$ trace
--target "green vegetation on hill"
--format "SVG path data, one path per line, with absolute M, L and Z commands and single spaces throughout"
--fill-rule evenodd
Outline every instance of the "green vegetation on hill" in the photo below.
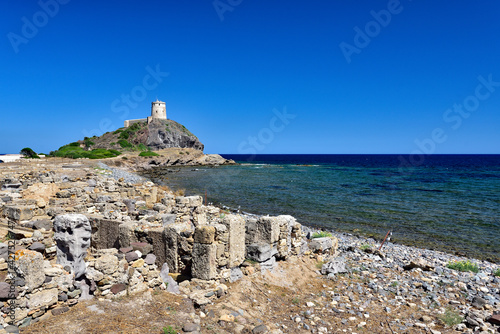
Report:
M 160 155 L 156 153 L 151 151 L 144 151 L 146 152 L 141 152 L 139 155 L 139 156 L 143 157 L 147 157 L 158 156 Z
M 120 128 L 114 131 L 107 132 L 100 136 L 86 137 L 82 140 L 68 144 L 59 148 L 58 150 L 50 152 L 48 156 L 57 157 L 98 159 L 115 157 L 119 155 L 123 152 L 138 152 L 140 156 L 149 157 L 157 156 L 158 155 L 150 150 L 157 150 L 168 147 L 178 147 L 195 148 L 203 151 L 203 146 L 196 137 L 183 125 L 171 120 L 154 120 L 152 123 L 142 122 L 135 123 L 127 128 Z
M 99 149 L 95 149 L 88 151 L 82 148 L 78 145 L 73 145 L 76 143 L 72 143 L 61 147 L 58 150 L 50 152 L 49 157 L 60 157 L 78 159 L 78 158 L 101 159 L 114 157 L 118 156 L 122 153 L 116 150 Z
M 118 139 L 128 140 L 129 138 L 134 136 L 138 131 L 142 129 L 145 124 L 146 123 L 135 123 L 130 126 L 131 127 L 125 128 L 121 128 L 115 131 L 113 134 L 119 134 Z

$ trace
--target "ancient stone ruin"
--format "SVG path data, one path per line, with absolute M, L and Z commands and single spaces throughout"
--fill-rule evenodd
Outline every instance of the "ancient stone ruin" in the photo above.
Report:
M 262 217 L 241 215 L 205 205 L 201 196 L 177 196 L 167 189 L 146 181 L 133 185 L 122 180 L 116 180 L 79 165 L 69 165 L 54 171 L 42 165 L 23 170 L 0 172 L 0 184 L 3 188 L 0 195 L 0 226 L 6 229 L 9 224 L 16 227 L 10 232 L 16 241 L 13 271 L 8 270 L 6 282 L 0 283 L 0 300 L 5 301 L 14 299 L 8 292 L 11 286 L 15 286 L 15 315 L 11 322 L 8 308 L 1 309 L 0 323 L 5 325 L 9 322 L 23 326 L 66 311 L 79 300 L 93 298 L 115 299 L 128 294 L 157 289 L 185 294 L 199 307 L 222 295 L 228 290 L 224 283 L 233 282 L 252 271 L 247 262 L 257 263 L 261 271 L 273 270 L 276 262 L 302 253 L 308 249 L 300 224 L 292 216 Z M 328 238 L 313 246 L 313 250 L 335 253 L 336 239 Z M 0 244 L 0 270 L 7 270 L 7 244 Z M 192 291 L 186 287 L 189 281 L 195 281 L 204 289 Z

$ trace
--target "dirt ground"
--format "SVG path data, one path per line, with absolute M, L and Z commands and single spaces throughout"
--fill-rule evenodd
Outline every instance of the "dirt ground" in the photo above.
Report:
M 148 292 L 114 301 L 93 301 L 81 302 L 74 306 L 67 312 L 36 323 L 20 331 L 24 334 L 117 333 L 164 333 L 164 328 L 174 330 L 166 333 L 183 333 L 182 328 L 187 323 L 195 322 L 199 319 L 201 333 L 252 333 L 252 329 L 264 323 L 269 330 L 279 329 L 284 333 L 318 333 L 318 328 L 326 329 L 326 333 L 426 333 L 426 330 L 414 327 L 399 331 L 395 325 L 407 319 L 417 319 L 424 315 L 432 317 L 429 312 L 417 306 L 400 305 L 388 314 L 385 309 L 386 303 L 371 303 L 366 301 L 364 294 L 352 294 L 351 286 L 365 283 L 362 277 L 348 274 L 339 276 L 335 281 L 326 279 L 317 272 L 317 259 L 305 257 L 293 257 L 286 261 L 280 262 L 274 273 L 256 273 L 245 276 L 237 282 L 228 285 L 228 293 L 212 303 L 196 309 L 189 299 L 162 291 Z M 365 312 L 370 314 L 365 318 L 348 313 L 334 312 L 335 304 L 332 300 L 333 295 L 343 296 L 350 304 L 366 306 Z M 436 329 L 443 333 L 455 332 L 445 328 L 436 320 Z M 300 323 L 295 321 L 297 316 L 302 319 Z

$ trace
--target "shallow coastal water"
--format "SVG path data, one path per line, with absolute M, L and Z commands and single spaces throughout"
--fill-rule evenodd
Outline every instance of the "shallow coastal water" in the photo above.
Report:
M 208 193 L 208 202 L 221 203 L 230 207 L 257 214 L 289 214 L 295 216 L 301 223 L 382 238 L 389 230 L 393 231 L 392 241 L 451 252 L 459 252 L 478 258 L 500 261 L 500 155 L 442 155 L 426 156 L 420 164 L 413 166 L 401 161 L 409 161 L 409 156 L 387 155 L 259 155 L 255 156 L 233 155 L 222 155 L 242 164 L 236 166 L 167 168 L 154 180 L 167 184 L 174 189 L 185 188 L 188 195 Z

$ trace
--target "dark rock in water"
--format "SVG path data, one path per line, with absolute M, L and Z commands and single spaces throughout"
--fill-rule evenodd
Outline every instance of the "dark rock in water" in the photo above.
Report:
M 166 120 L 154 119 L 148 126 L 148 130 L 146 144 L 149 147 L 153 150 L 157 150 L 174 147 L 187 148 L 192 148 L 203 151 L 204 145 L 190 132 L 182 125 L 172 120 Z

